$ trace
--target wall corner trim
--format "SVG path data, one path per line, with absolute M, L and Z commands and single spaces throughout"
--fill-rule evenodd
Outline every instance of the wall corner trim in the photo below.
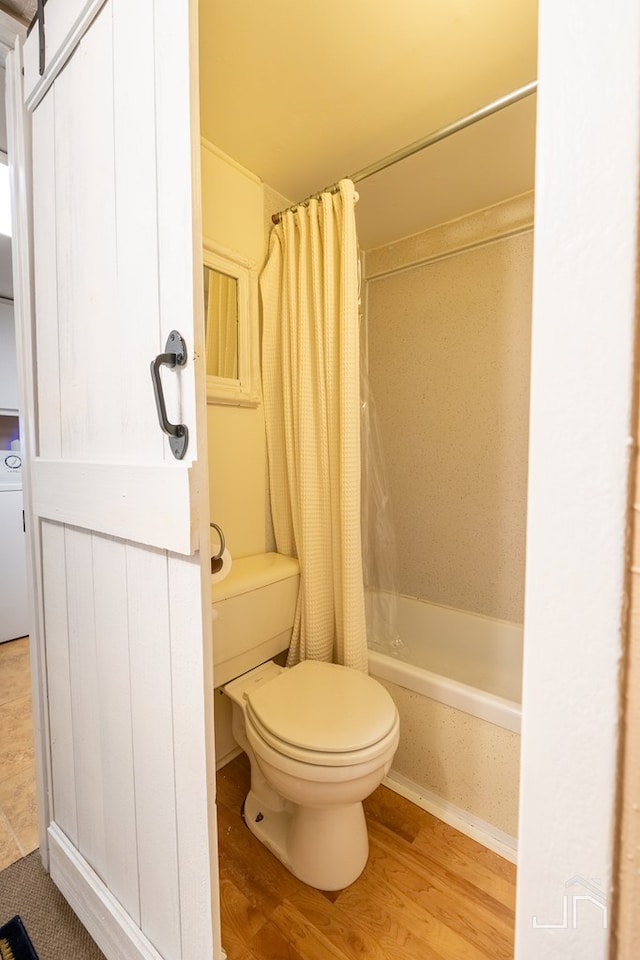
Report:
M 399 240 L 394 243 L 367 251 L 365 279 L 371 280 L 463 252 L 467 250 L 529 231 L 534 227 L 534 191 L 522 194 L 448 222 L 430 228 L 420 233 Z
M 263 181 L 255 174 L 226 153 L 210 141 L 201 136 L 200 141 L 202 149 L 207 151 L 233 168 L 248 179 L 259 185 L 263 186 Z

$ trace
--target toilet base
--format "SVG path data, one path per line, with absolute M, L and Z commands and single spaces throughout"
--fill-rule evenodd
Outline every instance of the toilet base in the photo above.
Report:
M 368 858 L 368 835 L 362 802 L 342 806 L 304 807 L 285 801 L 284 809 L 272 810 L 250 790 L 245 800 L 243 817 L 250 830 L 298 879 L 319 890 L 332 891 L 344 889 L 360 877 Z

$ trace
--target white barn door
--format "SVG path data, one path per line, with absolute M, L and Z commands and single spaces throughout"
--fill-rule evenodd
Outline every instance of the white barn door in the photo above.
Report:
M 33 439 L 30 467 L 31 529 L 40 551 L 41 649 L 46 672 L 49 802 L 47 838 L 50 874 L 110 960 L 205 960 L 220 956 L 214 808 L 207 781 L 213 780 L 206 461 L 201 331 L 202 325 L 195 10 L 190 0 L 49 0 L 45 8 L 44 47 L 37 24 L 24 46 L 24 102 L 31 117 L 34 278 Z M 180 425 L 172 438 L 161 431 L 150 365 L 162 353 L 179 362 L 157 364 L 168 425 Z M 186 362 L 179 364 L 183 351 L 172 330 L 184 337 Z M 205 563 L 200 564 L 199 542 L 206 543 Z

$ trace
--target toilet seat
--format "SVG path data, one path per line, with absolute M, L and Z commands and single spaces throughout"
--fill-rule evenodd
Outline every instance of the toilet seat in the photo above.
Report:
M 360 671 L 319 661 L 305 661 L 245 693 L 245 711 L 246 721 L 256 739 L 266 744 L 277 753 L 292 760 L 319 766 L 349 766 L 370 761 L 383 754 L 397 735 L 399 720 L 394 702 L 384 687 Z
M 273 755 L 278 755 L 281 759 L 318 767 L 337 767 L 350 768 L 376 760 L 386 752 L 394 741 L 396 746 L 399 733 L 399 717 L 397 716 L 391 730 L 381 740 L 362 749 L 353 751 L 333 752 L 305 749 L 275 737 L 251 717 L 247 711 L 245 715 L 246 731 L 252 746 L 257 753 L 262 753 L 264 747 L 268 750 L 273 762 L 278 765 Z

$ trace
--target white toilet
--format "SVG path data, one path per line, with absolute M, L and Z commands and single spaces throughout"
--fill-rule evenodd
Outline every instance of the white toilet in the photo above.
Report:
M 399 718 L 394 702 L 382 685 L 359 671 L 325 662 L 305 661 L 288 670 L 272 661 L 262 662 L 266 656 L 275 656 L 273 629 L 277 630 L 281 649 L 288 647 L 295 610 L 298 582 L 297 562 L 272 553 L 237 561 L 228 579 L 215 587 L 214 608 L 218 614 L 214 636 L 214 652 L 219 642 L 227 658 L 219 661 L 218 674 L 224 676 L 224 691 L 233 703 L 233 735 L 251 760 L 251 787 L 244 804 L 244 818 L 250 830 L 301 880 L 321 890 L 340 890 L 355 881 L 367 863 L 368 837 L 362 802 L 378 786 L 389 769 L 399 741 Z M 246 629 L 250 629 L 257 666 L 231 680 L 229 662 L 239 660 L 227 642 L 225 625 L 230 626 L 230 600 L 241 606 Z M 246 639 L 241 656 L 245 670 L 251 655 Z M 289 622 L 283 631 L 283 618 Z

